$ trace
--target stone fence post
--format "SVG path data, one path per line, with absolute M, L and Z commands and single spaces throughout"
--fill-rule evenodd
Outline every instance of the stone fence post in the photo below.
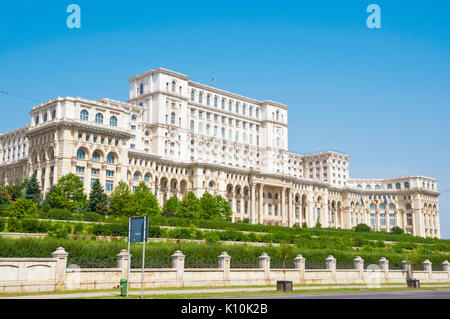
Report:
M 330 254 L 326 260 L 326 263 L 327 269 L 331 271 L 332 279 L 335 279 L 336 277 L 336 259 L 331 255 Z
M 442 264 L 443 271 L 448 273 L 448 277 L 450 280 L 450 270 L 449 263 L 446 259 Z
M 379 264 L 381 271 L 383 271 L 385 273 L 385 277 L 388 278 L 389 272 L 389 260 L 388 260 L 384 257 L 383 257 L 379 260 Z
M 405 274 L 406 272 L 406 279 L 413 279 L 412 276 L 411 264 L 407 261 L 403 260 L 405 261 L 402 261 L 402 269 Z
M 357 256 L 354 260 L 354 264 L 355 270 L 359 271 L 359 274 L 360 278 L 363 278 L 364 268 L 364 260 L 359 256 Z
M 229 280 L 230 272 L 230 263 L 231 257 L 226 253 L 228 252 L 222 252 L 222 253 L 218 258 L 219 265 L 219 269 L 223 269 L 224 273 L 224 280 Z
M 265 277 L 265 279 L 270 279 L 270 256 L 267 255 L 267 253 L 263 253 L 258 259 L 259 259 L 259 267 L 260 269 L 264 269 Z
M 66 273 L 68 254 L 63 247 L 58 247 L 52 254 L 52 258 L 56 259 L 56 263 L 55 276 L 56 285 L 55 289 L 56 291 L 63 290 L 64 288 Z
M 305 260 L 306 260 L 300 253 L 295 259 L 294 257 L 295 270 L 296 268 L 299 272 L 302 279 L 304 278 L 305 268 Z
M 116 255 L 117 261 L 117 267 L 122 270 L 121 271 L 122 273 L 121 278 L 129 280 L 128 275 L 128 269 L 131 256 L 126 249 L 122 249 L 118 255 Z
M 428 273 L 429 278 L 431 279 L 432 275 L 432 265 L 431 260 L 430 262 L 427 258 L 423 263 L 423 270 Z
M 172 268 L 176 269 L 177 273 L 176 279 L 182 281 L 183 279 L 185 262 L 185 255 L 179 250 L 177 250 L 172 256 Z

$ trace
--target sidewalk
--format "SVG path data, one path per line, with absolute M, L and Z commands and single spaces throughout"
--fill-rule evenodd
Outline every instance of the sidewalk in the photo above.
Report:
M 147 296 L 155 295 L 178 294 L 218 293 L 237 292 L 248 292 L 271 291 L 276 292 L 276 287 L 254 287 L 252 288 L 240 287 L 234 288 L 222 288 L 200 289 L 169 290 L 154 290 L 148 291 L 144 290 L 144 295 Z M 96 292 L 92 293 L 81 293 L 36 295 L 5 297 L 0 297 L 0 299 L 62 299 L 79 298 L 102 297 L 108 297 L 119 296 L 121 292 Z M 366 286 L 356 285 L 343 285 L 341 286 L 310 286 L 294 287 L 294 290 L 312 290 L 335 289 L 367 288 Z M 450 288 L 450 285 L 425 285 L 420 288 Z M 400 284 L 396 285 L 381 286 L 381 288 L 406 288 L 405 285 Z M 130 291 L 128 296 L 140 296 L 142 292 L 138 291 Z

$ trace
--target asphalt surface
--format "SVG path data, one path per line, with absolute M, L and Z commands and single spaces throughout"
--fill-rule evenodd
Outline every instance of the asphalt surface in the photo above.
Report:
M 300 294 L 278 295 L 271 295 L 239 297 L 237 299 L 245 298 L 258 299 L 450 299 L 450 290 L 441 290 L 433 291 L 421 290 L 417 291 L 411 290 L 406 291 L 366 292 L 321 293 L 313 294 Z

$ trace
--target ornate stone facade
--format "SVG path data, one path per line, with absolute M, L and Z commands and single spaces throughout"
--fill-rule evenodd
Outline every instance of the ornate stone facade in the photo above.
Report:
M 288 106 L 271 101 L 259 101 L 192 81 L 185 75 L 161 68 L 130 78 L 130 99 L 127 103 L 108 99 L 95 101 L 69 97 L 56 99 L 32 108 L 30 115 L 30 125 L 0 136 L 0 180 L 7 184 L 19 183 L 24 177 L 36 173 L 45 192 L 61 177 L 71 172 L 76 174 L 83 180 L 87 194 L 94 179 L 99 179 L 109 194 L 120 180 L 127 181 L 132 188 L 144 180 L 156 195 L 161 205 L 172 196 L 181 197 L 190 190 L 200 197 L 205 192 L 224 196 L 232 205 L 234 221 L 247 219 L 252 223 L 271 224 L 314 227 L 318 222 L 324 227 L 349 229 L 360 223 L 366 223 L 376 230 L 388 230 L 395 225 L 414 235 L 429 237 L 440 237 L 437 183 L 435 179 L 421 176 L 410 176 L 378 180 L 349 179 L 349 155 L 334 150 L 311 154 L 294 154 L 287 150 Z

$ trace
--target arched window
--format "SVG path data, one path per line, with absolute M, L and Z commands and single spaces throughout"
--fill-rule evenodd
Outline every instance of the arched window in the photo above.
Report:
M 225 128 L 221 128 L 221 136 L 223 140 L 225 137 Z
M 218 133 L 218 127 L 216 126 L 214 126 L 214 137 L 217 137 Z
M 229 101 L 228 106 L 228 111 L 231 112 L 232 110 L 232 101 Z
M 136 121 L 137 118 L 136 115 L 132 115 L 131 118 L 132 121 Z
M 199 103 L 202 103 L 203 101 L 203 94 L 201 93 L 199 93 Z
M 278 199 L 278 194 L 277 192 L 274 196 L 274 199 Z
M 110 153 L 107 157 L 107 163 L 112 164 L 114 164 L 115 160 L 114 156 L 111 154 Z
M 222 99 L 221 106 L 221 107 L 224 111 L 225 107 L 225 99 Z
M 99 124 L 103 124 L 103 115 L 101 113 L 97 113 L 95 117 L 95 123 Z
M 150 175 L 148 174 L 147 173 L 144 177 L 144 182 L 150 182 Z
M 140 177 L 138 172 L 137 172 L 135 173 L 134 173 L 133 177 L 134 181 L 139 181 Z
M 371 185 L 366 185 L 366 189 L 370 190 L 371 189 Z
M 210 95 L 207 95 L 206 101 L 207 99 L 207 105 L 210 106 Z
M 239 103 L 237 103 L 235 104 L 236 112 L 237 113 L 239 113 Z
M 52 119 L 55 119 L 56 117 L 56 110 L 53 110 L 52 113 Z
M 376 184 L 378 185 L 375 185 L 375 190 L 380 190 L 380 185 Z
M 404 188 L 407 189 L 409 189 L 409 182 L 405 182 L 404 184 Z
M 392 189 L 392 184 L 388 184 L 387 187 L 388 189 Z
M 98 152 L 94 152 L 92 156 L 92 159 L 95 161 L 100 161 L 100 154 Z
M 394 205 L 393 204 L 389 204 L 389 208 L 390 210 L 394 210 Z
M 232 135 L 232 131 L 233 130 L 229 129 L 228 139 L 231 140 L 232 140 L 232 136 L 234 135 Z
M 279 118 L 279 111 L 276 111 L 276 119 L 278 122 Z
M 253 115 L 253 109 L 251 106 L 249 109 L 249 116 L 252 117 Z
M 385 205 L 384 204 L 380 204 L 379 207 L 381 210 L 385 210 Z
M 84 160 L 85 158 L 85 154 L 84 150 L 80 149 L 79 149 L 77 153 L 77 159 Z
M 411 204 L 407 204 L 406 207 L 407 210 L 411 210 L 412 208 Z
M 195 93 L 193 89 L 191 92 L 191 101 L 194 101 L 195 99 Z
M 206 126 L 206 135 L 210 135 L 210 126 L 208 123 Z
M 89 117 L 89 115 L 87 111 L 86 110 L 82 110 L 80 113 L 80 120 L 87 121 L 88 121 Z
M 259 118 L 259 109 L 257 108 L 255 112 L 256 118 Z
M 194 132 L 195 128 L 195 124 L 193 120 L 191 120 L 190 123 L 190 131 L 193 132 Z
M 214 99 L 214 107 L 216 107 L 217 109 L 218 105 L 218 99 L 216 96 Z
M 396 189 L 401 189 L 401 187 L 400 183 L 396 183 Z
M 174 112 L 172 112 L 171 115 L 171 124 L 174 125 L 176 120 L 176 116 Z
M 371 203 L 373 204 L 370 204 L 370 210 L 375 210 L 375 204 Z
M 176 89 L 176 85 L 175 81 L 172 81 L 172 85 L 171 86 L 172 92 L 174 92 L 175 94 Z
M 272 195 L 269 191 L 268 196 L 268 198 L 271 199 L 272 197 Z
M 140 85 L 139 91 L 140 95 L 144 94 L 144 86 L 142 82 Z
M 117 117 L 113 116 L 110 118 L 110 126 L 117 127 L 118 121 L 117 122 Z
M 357 187 L 358 189 L 362 189 L 362 185 L 360 184 L 358 184 Z
M 45 113 L 43 119 L 44 124 L 46 122 L 48 118 L 47 113 Z
M 246 115 L 246 105 L 243 105 L 242 110 L 243 115 Z
M 199 122 L 198 127 L 198 133 L 201 134 L 203 133 L 203 129 L 202 122 Z

